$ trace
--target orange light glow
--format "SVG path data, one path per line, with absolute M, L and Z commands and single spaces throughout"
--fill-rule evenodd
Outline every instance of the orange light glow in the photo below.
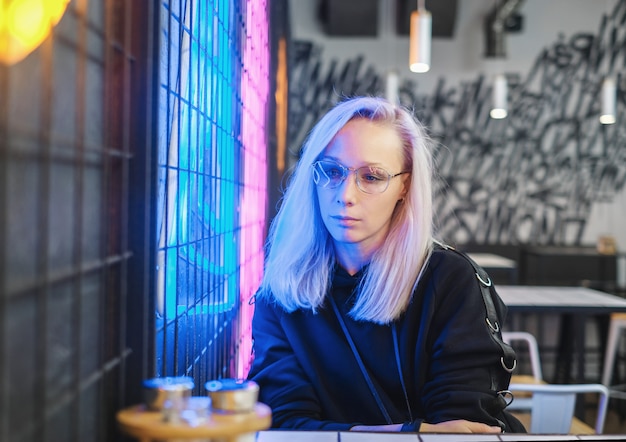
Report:
M 56 25 L 63 15 L 70 0 L 0 0 L 0 62 L 6 64 L 13 64 L 22 60 L 45 40 L 50 33 L 51 29 Z
M 276 155 L 277 161 L 276 168 L 279 174 L 283 173 L 285 169 L 285 161 L 287 140 L 288 108 L 288 89 L 287 66 L 287 59 L 286 42 L 285 38 L 280 38 L 278 48 L 278 63 L 276 77 L 276 90 L 275 94 L 276 106 L 276 134 L 277 138 Z

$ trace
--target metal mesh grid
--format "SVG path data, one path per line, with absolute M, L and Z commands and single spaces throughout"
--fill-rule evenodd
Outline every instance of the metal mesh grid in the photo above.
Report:
M 267 135 L 265 124 L 269 82 L 266 2 L 262 1 L 203 1 L 182 0 L 161 3 L 161 62 L 159 104 L 159 193 L 157 213 L 158 244 L 157 319 L 157 376 L 185 375 L 194 377 L 199 395 L 206 380 L 228 377 L 242 377 L 247 371 L 250 355 L 250 320 L 252 307 L 248 303 L 261 278 L 266 211 Z
M 249 349 L 249 299 L 258 284 L 262 265 L 262 238 L 265 229 L 266 173 L 267 25 L 264 2 L 159 2 L 160 12 L 141 2 L 72 0 L 59 24 L 41 47 L 15 66 L 0 66 L 0 441 L 111 440 L 119 436 L 113 416 L 121 407 L 140 401 L 140 380 L 154 373 L 154 286 L 159 287 L 163 323 L 158 351 L 166 350 L 171 365 L 160 364 L 156 371 L 166 375 L 181 370 L 199 380 L 245 373 Z M 189 7 L 201 12 L 206 30 L 190 22 L 171 32 L 173 46 L 180 45 L 180 29 L 194 36 L 182 52 L 165 43 L 160 60 L 149 61 L 153 45 L 159 44 L 158 13 L 168 29 L 176 29 L 170 11 L 187 11 Z M 161 172 L 175 171 L 175 187 L 188 190 L 203 206 L 182 205 L 163 191 L 158 199 L 151 175 L 158 159 L 151 159 L 153 144 L 161 146 Z M 167 232 L 175 232 L 174 277 L 154 281 L 157 227 L 173 221 Z M 149 83 L 159 64 L 168 66 L 160 100 Z M 151 141 L 157 110 L 167 136 Z M 152 207 L 158 202 L 171 201 L 156 224 Z M 169 163 L 170 146 L 186 146 L 175 154 L 189 163 Z M 165 299 L 176 298 L 174 319 L 165 315 Z M 184 52 L 194 47 L 206 56 L 184 59 Z M 192 94 L 177 81 L 191 79 L 197 86 Z M 180 240 L 183 225 L 189 240 Z M 185 220 L 179 216 L 191 207 Z
M 129 246 L 129 181 L 131 157 L 141 157 L 141 144 L 131 144 L 132 126 L 141 116 L 131 114 L 131 79 L 139 59 L 131 33 L 132 2 L 71 0 L 61 20 L 41 46 L 17 64 L 0 68 L 0 441 L 110 441 L 117 432 L 113 420 L 114 412 L 124 404 L 126 391 L 124 381 L 129 355 L 126 324 L 130 258 L 139 259 Z M 146 27 L 147 19 L 134 23 Z

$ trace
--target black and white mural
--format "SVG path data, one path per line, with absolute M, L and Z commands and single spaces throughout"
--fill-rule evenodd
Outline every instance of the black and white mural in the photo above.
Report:
M 439 236 L 452 243 L 548 244 L 580 245 L 594 203 L 609 202 L 623 190 L 626 178 L 626 0 L 619 0 L 614 10 L 603 15 L 596 33 L 582 33 L 560 37 L 538 54 L 531 69 L 524 73 L 507 73 L 509 88 L 509 117 L 503 120 L 494 120 L 489 117 L 491 98 L 491 79 L 483 76 L 458 84 L 449 84 L 441 77 L 435 89 L 426 94 L 418 92 L 418 82 L 404 79 L 400 84 L 399 95 L 402 104 L 415 109 L 415 114 L 427 127 L 436 143 L 437 174 L 436 205 Z M 290 160 L 297 158 L 299 148 L 314 122 L 342 96 L 385 94 L 385 73 L 364 62 L 364 56 L 357 54 L 350 59 L 324 61 L 322 46 L 306 41 L 294 41 L 291 57 L 289 128 Z M 611 126 L 599 124 L 601 84 L 606 75 L 614 76 L 617 86 L 617 122 Z

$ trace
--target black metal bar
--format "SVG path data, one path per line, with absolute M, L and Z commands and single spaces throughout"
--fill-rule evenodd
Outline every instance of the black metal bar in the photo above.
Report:
M 5 213 L 9 210 L 7 200 L 7 175 L 9 158 L 8 151 L 7 129 L 9 112 L 7 99 L 0 99 L 0 213 Z M 8 430 L 9 420 L 8 414 L 9 402 L 8 388 L 9 380 L 7 374 L 8 370 L 6 364 L 9 359 L 6 342 L 7 336 L 0 333 L 0 440 L 8 440 L 9 436 Z M 0 324 L 6 324 L 7 310 L 5 267 L 6 268 L 5 250 L 0 247 Z M 0 64 L 0 97 L 7 97 L 9 88 L 8 73 L 8 68 Z M 0 216 L 0 244 L 7 244 L 7 222 L 5 216 Z

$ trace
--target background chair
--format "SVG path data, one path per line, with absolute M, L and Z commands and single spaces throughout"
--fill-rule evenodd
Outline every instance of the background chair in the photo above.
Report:
M 531 333 L 519 331 L 510 331 L 501 333 L 504 341 L 515 348 L 515 342 L 524 342 L 527 347 L 530 359 L 531 369 L 531 376 L 522 374 L 514 373 L 511 382 L 518 383 L 543 383 L 543 378 L 538 345 L 535 337 Z
M 602 384 L 608 387 L 610 387 L 612 380 L 615 361 L 619 348 L 620 339 L 623 331 L 626 330 L 626 313 L 613 313 L 610 317 L 610 325 L 605 354 L 603 368 Z
M 524 384 L 528 383 L 535 384 L 544 384 L 541 365 L 538 345 L 535 336 L 528 332 L 515 331 L 502 332 L 503 340 L 510 345 L 516 350 L 517 362 L 516 367 L 511 378 L 511 383 Z M 517 391 L 515 395 L 515 405 L 509 409 L 514 410 L 520 410 L 526 412 L 530 412 L 532 406 L 531 402 L 532 392 L 526 391 Z M 530 361 L 530 374 L 520 373 L 520 369 L 525 366 L 520 363 L 520 358 L 519 343 L 521 342 L 525 345 Z
M 584 433 L 587 426 L 574 418 L 574 412 L 577 395 L 584 393 L 597 393 L 599 396 L 596 421 L 594 430 L 597 435 L 602 433 L 606 416 L 609 392 L 605 386 L 600 384 L 548 384 L 526 383 L 524 384 L 512 383 L 508 388 L 515 396 L 515 392 L 533 392 L 530 399 L 525 398 L 521 401 L 516 399 L 509 405 L 508 410 L 527 410 L 530 404 L 530 425 L 526 427 L 530 433 L 553 434 Z M 580 430 L 571 427 L 577 420 Z

